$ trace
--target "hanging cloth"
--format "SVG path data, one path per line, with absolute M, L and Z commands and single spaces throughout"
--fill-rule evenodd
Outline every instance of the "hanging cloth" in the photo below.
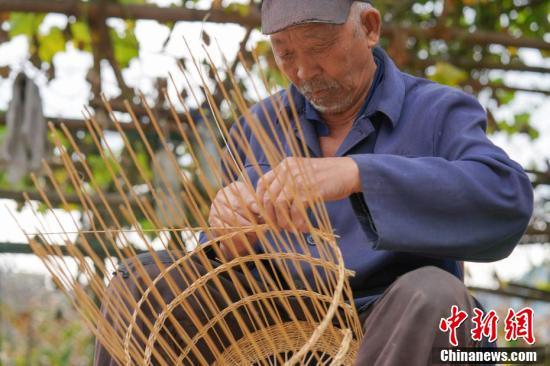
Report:
M 47 126 L 42 111 L 42 103 L 38 86 L 23 73 L 19 73 L 14 81 L 12 98 L 9 104 L 6 116 L 7 133 L 3 144 L 0 150 L 1 157 L 7 162 L 8 181 L 13 184 L 17 183 L 27 174 L 32 171 L 37 171 L 41 166 L 42 159 L 46 156 L 47 138 Z

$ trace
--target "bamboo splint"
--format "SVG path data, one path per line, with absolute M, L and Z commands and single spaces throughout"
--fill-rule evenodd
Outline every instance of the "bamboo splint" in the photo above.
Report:
M 141 165 L 136 148 L 136 137 L 130 138 L 105 99 L 105 105 L 122 141 L 124 158 L 132 160 L 147 198 L 137 192 L 131 179 L 119 163 L 120 156 L 91 112 L 85 111 L 87 129 L 124 204 L 116 207 L 109 205 L 86 156 L 64 124 L 58 129 L 50 125 L 54 143 L 67 174 L 66 181 L 60 181 L 44 162 L 45 177 L 33 177 L 36 187 L 60 229 L 53 232 L 45 225 L 25 234 L 34 251 L 44 263 L 58 286 L 71 300 L 85 324 L 120 365 L 351 365 L 354 359 L 362 333 L 348 280 L 352 273 L 346 270 L 325 207 L 313 191 L 307 197 L 308 207 L 301 208 L 310 232 L 280 231 L 268 220 L 249 227 L 215 228 L 209 226 L 206 218 L 218 189 L 237 179 L 252 187 L 251 175 L 263 176 L 266 164 L 275 167 L 286 155 L 307 157 L 299 123 L 295 123 L 295 106 L 291 103 L 291 114 L 281 107 L 281 93 L 269 97 L 279 122 L 276 126 L 265 105 L 260 105 L 255 113 L 265 113 L 270 123 L 264 127 L 249 109 L 249 105 L 227 63 L 224 72 L 213 64 L 210 54 L 206 51 L 206 60 L 224 100 L 217 104 L 198 60 L 192 57 L 209 110 L 199 109 L 200 121 L 193 118 L 181 93 L 175 101 L 165 89 L 164 94 L 187 155 L 193 163 L 182 169 L 168 135 L 143 96 L 142 102 L 157 136 L 157 150 L 127 102 L 126 107 L 140 142 L 153 165 L 159 164 L 157 151 L 164 150 L 164 164 L 170 164 L 179 181 L 175 189 L 162 169 L 156 171 L 154 179 Z M 74 215 L 69 226 L 58 217 L 45 192 L 44 180 L 59 196 L 65 207 L 69 207 L 63 194 L 68 186 L 78 195 L 87 227 L 82 227 Z M 258 243 L 249 243 L 247 255 L 227 259 L 219 246 L 252 231 L 258 236 Z M 265 76 L 255 77 L 244 61 L 240 60 L 258 98 L 261 89 L 269 89 Z M 179 67 L 195 104 L 202 105 L 189 71 Z M 262 144 L 266 161 L 259 162 L 249 143 L 251 134 Z M 139 252 L 159 269 L 153 274 L 146 269 L 147 263 L 136 259 Z M 124 280 L 114 281 L 113 276 L 120 264 L 127 269 Z M 222 116 L 230 115 L 235 124 L 231 132 L 226 128 Z M 71 256 L 64 256 L 58 245 L 60 237 Z M 227 291 L 227 282 L 235 287 L 237 299 Z M 196 246 L 196 239 L 201 231 L 206 241 Z M 179 120 L 177 109 L 185 111 L 186 121 Z M 151 227 L 146 229 L 139 223 L 144 217 Z M 187 314 L 188 322 L 180 323 L 180 314 Z M 238 336 L 230 327 L 239 324 Z M 306 235 L 310 235 L 315 245 L 307 242 Z M 92 195 L 99 197 L 101 204 L 91 199 Z M 205 356 L 205 345 L 211 354 Z M 150 236 L 157 238 L 154 246 Z M 166 224 L 168 217 L 174 224 Z M 76 233 L 72 227 L 81 227 Z

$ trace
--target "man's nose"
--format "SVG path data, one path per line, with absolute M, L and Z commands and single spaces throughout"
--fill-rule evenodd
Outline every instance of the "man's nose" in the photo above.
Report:
M 302 81 L 308 81 L 314 79 L 320 72 L 320 68 L 318 64 L 315 60 L 309 59 L 305 59 L 300 61 L 297 70 L 297 74 L 298 78 Z

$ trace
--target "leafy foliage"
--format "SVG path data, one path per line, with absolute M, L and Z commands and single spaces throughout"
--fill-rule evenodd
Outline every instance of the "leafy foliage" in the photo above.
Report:
M 427 69 L 430 79 L 449 85 L 463 87 L 469 92 L 478 93 L 482 91 L 488 92 L 491 100 L 487 105 L 493 115 L 501 105 L 512 103 L 516 94 L 488 85 L 496 83 L 494 73 L 490 73 L 484 66 L 488 64 L 501 64 L 505 65 L 524 64 L 523 58 L 516 47 L 499 46 L 497 41 L 480 44 L 466 43 L 464 38 L 451 36 L 448 29 L 457 29 L 473 34 L 477 32 L 499 33 L 513 37 L 531 37 L 537 39 L 548 37 L 548 14 L 550 10 L 549 2 L 532 0 L 523 2 L 518 6 L 514 0 L 473 0 L 461 1 L 453 0 L 437 1 L 423 0 L 421 1 L 380 1 L 375 3 L 381 10 L 388 25 L 404 25 L 425 28 L 433 28 L 437 30 L 435 37 L 424 38 L 410 35 L 403 36 L 404 43 L 395 44 L 400 37 L 396 37 L 385 41 L 394 58 L 398 60 L 407 60 L 399 66 L 410 73 L 423 75 L 426 70 L 424 61 L 435 60 L 435 66 Z M 528 128 L 521 124 L 514 124 L 501 131 L 511 134 L 524 133 L 535 139 L 538 135 L 532 126 Z
M 70 23 L 69 27 L 72 35 L 72 41 L 74 45 L 77 49 L 85 51 L 90 52 L 92 51 L 91 44 L 91 37 L 88 24 L 82 21 L 76 21 Z
M 449 63 L 445 62 L 437 62 L 435 68 L 434 72 L 428 75 L 429 78 L 434 81 L 443 84 L 451 86 L 459 86 L 463 83 L 468 80 L 468 76 L 467 72 L 456 67 Z
M 126 28 L 123 36 L 119 35 L 115 30 L 111 29 L 110 31 L 110 35 L 114 48 L 115 58 L 118 64 L 122 68 L 126 68 L 129 64 L 132 59 L 138 57 L 139 51 L 139 46 L 138 41 L 134 33 L 135 22 L 131 21 L 125 21 Z
M 92 42 L 93 36 L 89 26 L 85 19 L 70 19 L 65 28 L 52 27 L 47 34 L 40 34 L 39 29 L 45 17 L 45 14 L 21 13 L 11 12 L 8 22 L 10 39 L 20 36 L 25 36 L 29 42 L 29 56 L 37 68 L 42 69 L 42 64 L 51 64 L 53 57 L 56 53 L 65 51 L 66 42 L 70 41 L 77 49 L 89 52 L 92 52 Z M 134 32 L 135 26 L 135 21 L 127 21 L 125 30 L 122 35 L 118 33 L 113 28 L 109 28 L 108 32 L 112 41 L 115 58 L 120 68 L 126 68 L 132 59 L 138 57 L 139 53 L 139 45 Z M 134 4 L 143 3 L 143 1 L 129 0 L 124 2 Z
M 30 39 L 36 35 L 39 27 L 46 15 L 42 14 L 20 13 L 14 12 L 10 14 L 9 22 L 10 26 L 9 36 L 12 38 L 21 35 L 23 35 Z
M 56 53 L 65 51 L 65 38 L 63 33 L 61 29 L 57 27 L 53 27 L 48 34 L 44 35 L 39 35 L 38 38 L 39 44 L 38 55 L 42 61 L 50 63 Z
M 2 314 L 0 326 L 0 336 L 2 347 L 0 355 L 0 365 L 13 366 L 35 365 L 40 366 L 65 366 L 69 365 L 82 366 L 89 365 L 91 361 L 93 342 L 91 334 L 82 326 L 81 321 L 66 299 L 59 293 L 44 288 L 44 278 L 38 275 L 4 272 L 0 272 L 3 277 L 2 296 L 0 303 L 0 314 Z

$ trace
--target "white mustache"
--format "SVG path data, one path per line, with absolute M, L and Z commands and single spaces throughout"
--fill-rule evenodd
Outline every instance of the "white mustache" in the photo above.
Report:
M 299 89 L 304 95 L 309 95 L 319 91 L 322 91 L 327 89 L 331 89 L 339 87 L 339 85 L 336 81 L 330 80 L 315 79 L 313 80 L 302 83 Z

